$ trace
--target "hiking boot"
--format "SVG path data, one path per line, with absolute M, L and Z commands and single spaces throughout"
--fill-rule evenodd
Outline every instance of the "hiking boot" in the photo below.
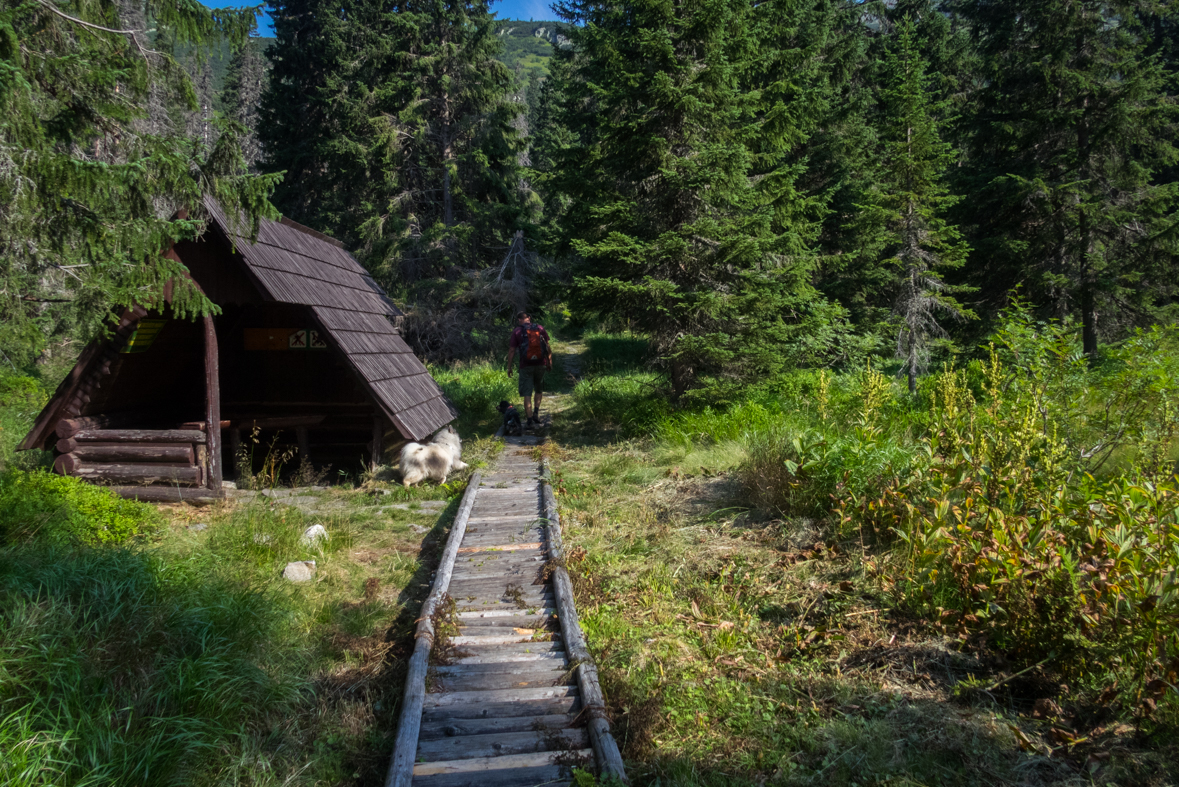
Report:
M 540 420 L 534 416 L 529 416 L 527 423 L 528 427 L 534 427 L 540 425 Z

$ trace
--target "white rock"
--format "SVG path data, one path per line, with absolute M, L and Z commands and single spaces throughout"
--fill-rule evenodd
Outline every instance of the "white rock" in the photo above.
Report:
M 311 581 L 314 577 L 316 570 L 316 563 L 313 561 L 301 561 L 288 563 L 283 572 L 283 577 L 289 581 L 298 583 Z
M 228 481 L 222 480 L 222 487 L 226 489 L 237 490 L 236 482 L 232 481 Z
M 315 546 L 330 539 L 330 536 L 324 527 L 318 523 L 306 529 L 299 541 L 300 546 Z
M 208 527 L 207 523 L 194 523 L 196 524 L 189 525 L 188 528 L 190 531 L 194 531 L 198 532 L 206 530 Z
M 272 540 L 272 536 L 268 534 L 255 533 L 253 537 L 254 543 L 260 545 L 268 545 Z

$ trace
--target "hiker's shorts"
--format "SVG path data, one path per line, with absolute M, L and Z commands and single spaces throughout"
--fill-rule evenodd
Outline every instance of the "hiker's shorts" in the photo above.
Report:
M 523 397 L 528 397 L 535 393 L 539 394 L 543 392 L 543 380 L 546 369 L 545 365 L 538 366 L 519 366 L 518 393 Z

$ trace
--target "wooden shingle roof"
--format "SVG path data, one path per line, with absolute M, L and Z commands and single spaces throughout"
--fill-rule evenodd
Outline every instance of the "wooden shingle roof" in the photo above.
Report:
M 329 341 L 337 346 L 378 404 L 406 439 L 422 440 L 455 419 L 459 414 L 400 335 L 392 320 L 403 315 L 364 268 L 338 242 L 287 220 L 280 222 L 262 220 L 256 243 L 241 234 L 241 228 L 231 224 L 217 204 L 208 201 L 205 206 L 215 224 L 235 246 L 264 298 L 283 303 L 309 306 L 326 333 Z

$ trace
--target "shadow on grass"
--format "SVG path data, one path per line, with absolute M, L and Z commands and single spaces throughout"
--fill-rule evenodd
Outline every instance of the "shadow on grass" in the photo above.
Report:
M 386 629 L 377 646 L 381 658 L 369 667 L 359 667 L 319 679 L 317 689 L 324 701 L 346 702 L 357 701 L 370 715 L 356 721 L 370 726 L 363 748 L 350 753 L 345 771 L 353 775 L 353 783 L 364 786 L 383 787 L 397 731 L 398 718 L 404 696 L 407 664 L 414 647 L 414 632 L 421 607 L 431 590 L 433 577 L 462 499 L 457 495 L 442 512 L 431 530 L 423 536 L 416 570 L 397 598 L 399 614 Z

